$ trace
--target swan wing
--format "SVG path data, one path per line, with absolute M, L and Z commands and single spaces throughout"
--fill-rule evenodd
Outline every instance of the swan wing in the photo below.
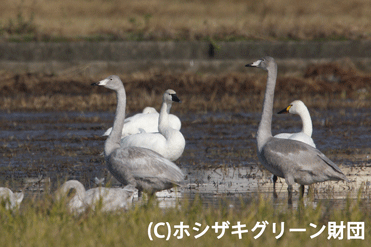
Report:
M 315 148 L 316 148 L 316 146 L 312 138 L 303 132 L 299 132 L 297 133 L 281 133 L 274 136 L 276 138 L 284 139 L 288 139 L 300 141 L 309 145 Z
M 345 176 L 337 165 L 327 158 L 323 153 L 307 144 L 300 141 L 275 138 L 271 138 L 264 147 L 263 150 L 265 160 L 270 166 L 283 172 L 283 174 L 293 174 L 294 178 L 299 181 L 305 180 L 307 184 L 324 181 L 331 179 L 343 180 L 347 180 Z
M 138 147 L 147 148 L 156 152 L 164 156 L 167 151 L 166 148 L 166 140 L 164 136 L 158 132 L 155 133 L 141 133 L 124 137 L 121 141 L 121 147 L 131 147 L 133 146 Z
M 116 169 L 119 169 L 118 173 L 129 173 L 136 179 L 149 179 L 153 178 L 165 180 L 175 184 L 179 184 L 183 181 L 184 177 L 182 172 L 179 167 L 172 162 L 164 158 L 164 157 L 153 151 L 145 148 L 133 147 L 126 148 L 122 148 L 117 150 L 111 155 L 110 160 L 114 165 Z
M 146 131 L 147 132 L 157 132 L 158 130 L 158 119 L 159 113 L 150 113 L 146 114 L 142 113 L 139 113 L 130 118 L 125 119 L 125 123 L 122 134 L 124 136 L 140 133 L 140 129 L 142 129 Z
M 169 114 L 169 126 L 174 129 L 176 130 L 180 130 L 181 128 L 181 122 L 179 118 L 175 115 L 171 114 Z

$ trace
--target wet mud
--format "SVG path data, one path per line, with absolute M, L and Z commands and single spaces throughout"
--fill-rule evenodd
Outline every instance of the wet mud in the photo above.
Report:
M 48 186 L 48 193 L 52 193 L 58 184 L 68 179 L 78 179 L 88 188 L 95 186 L 93 181 L 94 177 L 105 177 L 107 182 L 119 186 L 108 173 L 102 153 L 105 139 L 102 135 L 112 125 L 116 103 L 115 95 L 104 89 L 99 90 L 90 86 L 94 79 L 80 77 L 72 78 L 49 75 L 22 74 L 16 75 L 2 72 L 0 87 L 1 103 L 0 110 L 0 184 L 16 190 L 25 189 L 29 195 L 43 192 Z M 242 75 L 238 73 L 218 76 L 187 74 L 178 75 L 149 73 L 151 74 L 122 76 L 128 95 L 127 116 L 141 111 L 145 106 L 160 106 L 161 96 L 165 89 L 174 88 L 184 103 L 173 105 L 172 112 L 182 120 L 182 132 L 186 140 L 186 148 L 181 158 L 176 162 L 186 174 L 186 186 L 182 192 L 193 196 L 198 193 L 208 195 L 208 202 L 212 204 L 220 196 L 237 196 L 242 194 L 246 198 L 250 198 L 250 193 L 264 192 L 270 195 L 271 189 L 270 175 L 259 164 L 256 153 L 256 136 L 265 86 L 266 74 L 254 74 Z M 340 192 L 342 198 L 350 191 L 357 191 L 362 187 L 367 191 L 371 181 L 369 171 L 371 164 L 371 83 L 370 76 L 359 72 L 351 66 L 345 67 L 338 64 L 328 64 L 320 66 L 312 65 L 300 76 L 283 75 L 279 77 L 276 90 L 274 111 L 278 111 L 295 99 L 302 99 L 307 105 L 310 111 L 313 123 L 313 138 L 318 148 L 345 171 L 354 181 L 354 185 L 338 185 L 333 183 L 321 185 L 317 188 L 317 198 L 325 198 L 324 193 L 329 191 Z M 302 128 L 299 116 L 274 114 L 272 128 L 272 134 L 298 132 Z M 280 181 L 282 194 L 286 192 L 284 182 Z
M 94 187 L 93 177 L 104 178 L 115 186 L 120 186 L 112 178 L 106 168 L 104 159 L 102 155 L 105 138 L 101 136 L 107 128 L 111 127 L 114 115 L 110 112 L 95 112 L 81 113 L 75 112 L 19 113 L 9 113 L 1 112 L 0 146 L 2 157 L 0 165 L 0 180 L 2 184 L 17 189 L 27 188 L 28 194 L 43 192 L 34 188 L 45 188 L 33 182 L 46 178 L 49 182 L 49 192 L 52 193 L 59 183 L 67 179 L 77 179 L 83 182 L 86 187 Z M 248 112 L 232 113 L 204 113 L 180 114 L 175 112 L 182 121 L 182 132 L 187 142 L 186 148 L 181 158 L 176 162 L 186 174 L 186 186 L 182 192 L 191 196 L 200 193 L 209 199 L 204 202 L 213 204 L 220 196 L 230 196 L 236 200 L 238 195 L 261 192 L 271 193 L 271 185 L 270 174 L 261 167 L 257 159 L 255 135 L 261 114 Z M 347 185 L 335 186 L 342 183 L 330 183 L 334 191 L 341 192 L 344 197 L 350 190 L 357 191 L 362 186 L 371 182 L 371 178 L 367 172 L 371 163 L 371 112 L 367 109 L 340 109 L 328 111 L 317 109 L 311 109 L 314 128 L 313 138 L 318 148 L 343 169 L 357 178 L 362 177 L 363 185 L 359 181 L 348 188 Z M 301 128 L 300 117 L 288 115 L 275 115 L 273 121 L 273 134 L 284 132 L 298 132 Z M 281 191 L 285 195 L 286 190 L 284 181 L 280 181 Z

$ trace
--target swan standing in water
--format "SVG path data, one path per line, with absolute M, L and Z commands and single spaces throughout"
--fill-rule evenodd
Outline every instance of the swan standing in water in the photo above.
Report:
M 171 161 L 177 160 L 182 154 L 184 150 L 186 142 L 181 132 L 173 128 L 169 124 L 169 111 L 171 107 L 173 102 L 181 102 L 177 96 L 175 90 L 167 89 L 163 96 L 163 101 L 160 112 L 158 120 L 158 132 L 154 133 L 142 133 L 131 135 L 124 137 L 121 141 L 121 147 L 128 147 L 133 146 L 147 148 L 152 150 L 160 154 Z
M 273 106 L 274 92 L 277 75 L 277 65 L 272 57 L 265 57 L 245 66 L 248 67 L 256 67 L 264 69 L 268 71 L 267 84 L 265 94 L 261 121 L 258 128 L 257 135 L 258 158 L 264 167 L 276 176 L 284 178 L 288 186 L 288 203 L 292 205 L 292 187 L 295 182 L 301 185 L 301 192 L 304 193 L 304 185 L 309 185 L 314 183 L 332 180 L 342 180 L 349 181 L 337 165 L 327 158 L 323 153 L 307 144 L 299 141 L 287 139 L 282 139 L 273 137 L 271 131 L 271 127 L 273 111 Z M 274 184 L 274 194 L 275 192 L 275 182 Z
M 91 85 L 103 86 L 117 92 L 117 107 L 112 131 L 105 143 L 104 152 L 108 169 L 115 178 L 124 185 L 130 184 L 137 188 L 139 196 L 143 191 L 153 194 L 158 191 L 168 189 L 182 184 L 184 180 L 184 176 L 181 170 L 175 164 L 154 151 L 145 148 L 137 147 L 120 147 L 121 134 L 124 124 L 125 117 L 126 97 L 125 87 L 118 76 L 112 75 L 97 83 Z
M 146 132 L 148 133 L 153 132 L 158 132 L 158 128 L 159 114 L 154 107 L 144 107 L 143 112 L 135 115 L 126 119 L 125 118 L 125 123 L 122 132 L 122 137 L 135 134 Z M 169 124 L 173 129 L 177 130 L 181 130 L 181 122 L 179 118 L 173 114 L 169 114 Z M 111 126 L 102 136 L 108 136 L 112 130 Z M 171 104 L 167 111 L 170 112 Z
M 4 187 L 0 187 L 0 199 L 1 203 L 3 200 L 5 203 L 5 207 L 7 210 L 17 208 L 19 208 L 22 201 L 24 197 L 24 193 L 22 192 L 17 192 L 13 193 L 9 188 Z
M 296 101 L 291 102 L 289 106 L 279 112 L 278 113 L 278 114 L 287 113 L 294 114 L 298 114 L 300 117 L 302 121 L 303 126 L 301 131 L 297 133 L 281 133 L 274 136 L 274 137 L 284 139 L 288 139 L 300 141 L 305 143 L 315 148 L 316 148 L 316 146 L 312 138 L 311 138 L 313 130 L 312 127 L 312 122 L 308 109 L 303 102 L 299 100 L 294 100 Z
M 127 186 L 123 188 L 111 188 L 99 187 L 91 189 L 86 191 L 83 185 L 79 181 L 75 180 L 70 180 L 65 182 L 57 192 L 57 199 L 60 199 L 62 196 L 67 194 L 71 189 L 75 189 L 76 193 L 69 201 L 67 205 L 70 210 L 74 212 L 79 213 L 84 212 L 89 206 L 94 210 L 97 203 L 101 200 L 102 206 L 101 210 L 105 212 L 118 210 L 121 209 L 127 209 L 129 205 L 131 205 L 133 197 L 135 190 L 135 188 L 131 186 Z

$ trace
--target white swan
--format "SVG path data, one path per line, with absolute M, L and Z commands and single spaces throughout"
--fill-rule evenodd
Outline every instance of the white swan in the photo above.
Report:
M 272 136 L 271 129 L 273 110 L 274 93 L 277 75 L 277 65 L 272 57 L 265 57 L 245 66 L 250 67 L 255 67 L 264 69 L 268 71 L 267 83 L 264 100 L 261 120 L 258 127 L 257 136 L 258 158 L 264 167 L 276 176 L 284 178 L 288 186 L 288 203 L 292 205 L 292 196 L 293 184 L 297 183 L 301 185 L 301 194 L 303 195 L 305 185 L 332 180 L 338 181 L 340 180 L 349 181 L 337 165 L 326 157 L 323 153 L 307 144 L 300 141 L 276 138 Z M 275 180 L 273 186 L 275 192 Z
M 171 108 L 172 102 L 180 102 L 174 90 L 167 89 L 163 96 L 163 101 L 158 121 L 158 132 L 152 133 L 142 133 L 131 135 L 124 137 L 121 141 L 121 147 L 128 147 L 133 146 L 147 148 L 156 152 L 160 154 L 171 161 L 177 160 L 182 154 L 184 150 L 185 146 L 185 140 L 181 132 L 169 126 L 169 109 Z
M 143 191 L 152 194 L 158 191 L 169 189 L 173 187 L 178 186 L 184 183 L 184 175 L 177 165 L 155 152 L 146 148 L 136 147 L 129 147 L 125 148 L 120 146 L 121 134 L 124 125 L 126 101 L 126 94 L 124 86 L 119 77 L 112 75 L 103 80 L 92 84 L 105 87 L 115 91 L 117 95 L 117 107 L 112 131 L 105 143 L 104 149 L 104 153 L 107 163 L 108 169 L 115 178 L 120 182 L 125 185 L 129 184 L 135 186 L 138 190 L 138 196 Z
M 153 107 L 145 107 L 142 112 L 144 114 L 158 113 L 156 109 Z
M 13 193 L 9 188 L 4 187 L 0 187 L 0 202 L 5 202 L 5 207 L 7 210 L 17 208 L 19 208 L 22 201 L 24 197 L 24 193 L 22 192 L 17 192 Z
M 97 187 L 86 191 L 83 185 L 79 181 L 75 180 L 70 180 L 65 182 L 57 192 L 57 199 L 59 200 L 68 193 L 71 189 L 75 189 L 76 193 L 69 201 L 67 205 L 72 212 L 80 213 L 85 211 L 89 207 L 94 210 L 98 202 L 102 202 L 102 206 L 101 210 L 105 212 L 118 210 L 121 209 L 127 209 L 130 204 L 131 204 L 135 189 L 133 186 L 127 186 L 123 188 L 115 188 Z
M 125 123 L 124 127 L 122 131 L 122 138 L 129 135 L 147 132 L 147 133 L 154 132 L 158 132 L 158 126 L 159 114 L 154 107 L 145 107 L 142 112 L 125 119 Z M 181 128 L 181 122 L 179 118 L 173 114 L 169 114 L 169 124 L 173 129 L 180 130 Z M 102 136 L 109 136 L 112 130 L 111 126 Z M 171 105 L 168 110 L 170 112 Z
M 316 148 L 316 146 L 312 138 L 311 139 L 313 129 L 312 128 L 312 121 L 308 109 L 303 102 L 299 100 L 294 100 L 296 101 L 291 102 L 289 106 L 279 112 L 278 113 L 278 114 L 287 113 L 294 114 L 298 114 L 300 117 L 302 121 L 303 125 L 302 131 L 297 133 L 281 133 L 274 136 L 274 137 L 284 139 L 288 139 L 300 141 L 305 143 L 315 148 Z

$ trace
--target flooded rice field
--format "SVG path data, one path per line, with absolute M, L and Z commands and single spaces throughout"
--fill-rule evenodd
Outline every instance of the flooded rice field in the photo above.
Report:
M 105 137 L 101 136 L 107 128 L 111 127 L 114 116 L 114 112 L 46 112 L 36 113 L 14 112 L 0 112 L 1 125 L 0 132 L 0 147 L 1 151 L 0 170 L 0 186 L 7 186 L 14 190 L 26 189 L 26 196 L 35 196 L 43 192 L 52 193 L 61 182 L 70 179 L 78 179 L 88 188 L 94 187 L 94 177 L 103 178 L 114 186 L 119 186 L 106 169 L 102 154 Z M 186 186 L 176 192 L 177 196 L 182 195 L 192 198 L 199 193 L 205 204 L 218 204 L 219 197 L 228 198 L 231 202 L 230 206 L 241 203 L 241 198 L 245 201 L 251 200 L 258 195 L 272 196 L 272 186 L 271 175 L 260 166 L 257 159 L 255 137 L 261 113 L 252 112 L 224 113 L 209 112 L 181 114 L 174 112 L 182 121 L 182 132 L 187 142 L 185 151 L 180 159 L 176 161 L 186 175 Z M 314 185 L 314 200 L 331 200 L 338 203 L 344 202 L 346 197 L 356 198 L 361 187 L 363 199 L 369 200 L 369 187 L 371 183 L 371 111 L 366 108 L 358 108 L 323 110 L 324 109 L 310 109 L 313 122 L 313 137 L 318 149 L 339 165 L 352 183 L 330 182 Z M 289 115 L 275 115 L 273 119 L 273 134 L 285 132 L 298 132 L 301 128 L 300 117 Z M 284 180 L 278 180 L 278 204 L 286 202 L 287 194 Z M 165 192 L 158 194 L 164 207 L 174 204 L 174 191 L 168 196 Z M 298 193 L 293 197 L 298 199 Z

